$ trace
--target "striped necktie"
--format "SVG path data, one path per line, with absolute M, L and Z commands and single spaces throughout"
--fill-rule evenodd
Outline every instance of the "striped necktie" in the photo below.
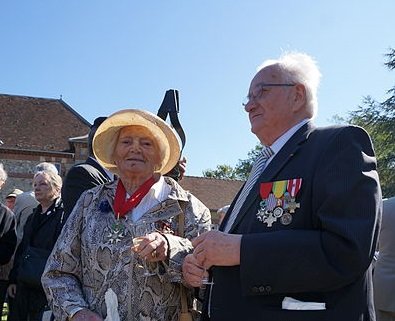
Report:
M 248 178 L 240 194 L 232 211 L 224 229 L 224 232 L 229 232 L 240 210 L 252 188 L 263 171 L 266 163 L 269 158 L 274 154 L 273 150 L 269 147 L 265 147 L 262 151 L 261 155 L 258 158 L 255 162 Z

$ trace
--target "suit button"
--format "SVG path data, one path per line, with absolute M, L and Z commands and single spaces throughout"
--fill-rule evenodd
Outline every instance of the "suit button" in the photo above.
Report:
M 266 291 L 264 286 L 260 286 L 259 288 L 259 292 L 262 293 Z
M 268 286 L 265 287 L 266 292 L 269 293 L 272 291 L 272 287 L 268 285 Z
M 252 292 L 254 293 L 258 293 L 259 292 L 259 288 L 255 286 L 253 287 L 252 288 Z

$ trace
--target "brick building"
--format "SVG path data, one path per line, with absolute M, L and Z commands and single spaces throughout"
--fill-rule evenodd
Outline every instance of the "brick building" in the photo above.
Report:
M 77 139 L 69 141 L 69 138 L 86 135 L 91 124 L 75 111 L 61 99 L 52 99 L 10 95 L 0 94 L 0 139 L 2 143 L 0 147 L 0 160 L 4 165 L 9 177 L 6 184 L 0 192 L 0 199 L 4 199 L 5 195 L 14 188 L 19 188 L 23 190 L 31 190 L 31 183 L 35 165 L 43 161 L 54 163 L 63 177 L 68 169 L 78 160 L 83 160 L 87 157 L 86 138 L 84 143 Z
M 32 189 L 31 184 L 35 165 L 44 161 L 54 163 L 58 168 L 61 176 L 64 177 L 70 167 L 76 163 L 83 162 L 88 156 L 87 143 L 87 135 L 89 131 L 90 123 L 86 120 L 61 99 L 51 99 L 0 94 L 0 139 L 3 143 L 0 147 L 0 160 L 4 165 L 9 177 L 4 187 L 0 192 L 0 200 L 3 201 L 5 196 L 14 188 L 19 188 L 25 191 Z M 215 219 L 215 214 L 218 209 L 230 203 L 243 183 L 242 181 L 221 180 L 199 177 L 186 176 L 180 183 L 185 189 L 190 191 L 204 203 L 211 211 Z

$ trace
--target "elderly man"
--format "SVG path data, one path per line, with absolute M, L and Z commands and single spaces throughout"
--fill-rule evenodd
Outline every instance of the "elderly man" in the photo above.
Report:
M 311 56 L 299 53 L 288 53 L 276 60 L 266 61 L 252 80 L 245 106 L 251 125 L 251 130 L 263 144 L 263 154 L 256 160 L 249 178 L 233 202 L 221 226 L 221 231 L 207 232 L 194 240 L 194 253 L 186 257 L 183 267 L 185 281 L 196 287 L 200 285 L 203 268 L 211 268 L 213 286 L 208 288 L 205 305 L 205 319 L 216 320 L 263 320 L 298 321 L 321 320 L 340 321 L 375 320 L 372 305 L 371 263 L 376 244 L 381 208 L 381 195 L 374 152 L 369 136 L 362 128 L 351 126 L 316 128 L 312 122 L 317 106 L 316 92 L 321 74 Z

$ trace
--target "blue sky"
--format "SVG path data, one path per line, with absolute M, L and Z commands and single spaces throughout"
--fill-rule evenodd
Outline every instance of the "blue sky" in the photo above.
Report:
M 361 104 L 363 97 L 369 95 L 379 100 L 386 98 L 386 91 L 395 84 L 394 75 L 384 67 L 384 55 L 390 47 L 395 47 L 394 31 L 395 27 L 395 1 L 391 0 L 334 0 L 330 1 L 252 0 L 235 1 L 227 0 L 108 1 L 100 0 L 1 0 L 0 5 L 0 93 L 49 98 L 60 97 L 91 123 L 98 116 L 104 116 L 125 108 L 140 108 L 156 112 L 167 89 L 174 88 L 180 90 L 180 118 L 187 135 L 187 143 L 184 153 L 188 160 L 187 175 L 201 176 L 204 169 L 214 169 L 219 163 L 233 166 L 255 146 L 257 139 L 250 132 L 248 118 L 241 105 L 257 66 L 265 59 L 278 57 L 283 51 L 296 50 L 308 53 L 318 61 L 323 76 L 319 92 L 319 115 L 316 120 L 318 125 L 329 125 L 334 114 L 343 116 Z

